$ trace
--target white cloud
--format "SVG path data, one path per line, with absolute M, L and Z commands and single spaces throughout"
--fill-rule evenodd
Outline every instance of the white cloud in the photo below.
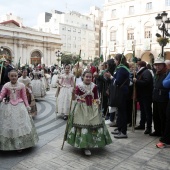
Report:
M 51 10 L 66 11 L 66 6 L 67 8 L 67 10 L 76 11 L 82 13 L 88 12 L 90 7 L 91 6 L 95 5 L 101 8 L 104 3 L 104 0 L 26 0 L 12 0 L 9 4 L 9 0 L 1 0 L 0 9 L 0 15 L 2 15 L 7 13 L 11 13 L 20 17 L 23 18 L 24 24 L 24 25 L 29 26 L 31 26 L 36 25 L 37 21 L 38 14 L 42 12 L 50 12 Z

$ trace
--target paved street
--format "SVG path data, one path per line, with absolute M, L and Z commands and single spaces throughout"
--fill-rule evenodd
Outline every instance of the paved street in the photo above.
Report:
M 156 169 L 165 170 L 170 170 L 170 149 L 157 149 L 155 146 L 159 138 L 149 137 L 148 135 L 144 135 L 142 131 L 137 131 L 133 134 L 129 128 L 128 135 L 129 139 L 114 139 L 112 134 L 113 144 L 109 145 L 102 149 L 92 149 L 92 156 L 88 157 L 84 155 L 82 151 L 78 149 L 76 149 L 65 143 L 64 150 L 61 150 L 62 140 L 66 122 L 61 119 L 56 119 L 55 108 L 55 88 L 49 92 L 45 98 L 37 102 L 38 110 L 39 111 L 38 116 L 34 119 L 35 123 L 40 139 L 36 147 L 29 149 L 25 150 L 21 153 L 13 152 L 0 152 L 0 170 L 67 170 L 109 170 L 113 169 L 118 170 L 158 170 Z M 109 131 L 112 131 L 114 129 L 109 127 Z

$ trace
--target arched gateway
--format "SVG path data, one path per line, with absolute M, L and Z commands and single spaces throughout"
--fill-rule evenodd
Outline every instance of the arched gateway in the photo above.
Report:
M 31 63 L 32 65 L 36 65 L 41 64 L 41 60 L 42 56 L 40 52 L 38 51 L 34 51 L 33 53 L 32 51 L 31 58 Z
M 12 54 L 10 50 L 6 48 L 2 47 L 0 47 L 0 58 L 5 57 L 3 58 L 10 59 L 12 62 Z
M 168 51 L 166 52 L 165 53 L 165 60 L 170 60 L 170 52 Z
M 150 52 L 146 52 L 142 54 L 141 59 L 143 61 L 147 62 L 149 64 L 153 64 L 154 60 L 154 57 L 152 53 Z

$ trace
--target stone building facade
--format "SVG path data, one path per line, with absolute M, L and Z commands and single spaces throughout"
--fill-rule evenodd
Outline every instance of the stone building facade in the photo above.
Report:
M 62 53 L 68 54 L 67 53 L 78 55 L 81 48 L 81 54 L 82 60 L 86 61 L 91 60 L 95 57 L 99 57 L 100 47 L 99 43 L 100 41 L 100 33 L 101 11 L 98 7 L 92 6 L 89 13 L 90 14 L 84 15 L 74 11 L 67 12 L 63 12 L 55 10 L 51 12 L 46 12 L 39 14 L 37 24 L 34 28 L 38 30 L 46 32 L 55 34 L 59 34 L 61 37 L 63 45 L 61 48 Z
M 21 65 L 28 64 L 42 64 L 51 65 L 57 63 L 55 51 L 61 50 L 61 40 L 59 35 L 37 31 L 31 28 L 25 27 L 20 24 L 16 21 L 12 20 L 7 20 L 9 21 L 4 21 L 0 23 L 0 46 L 3 47 L 3 51 L 0 50 L 0 57 L 4 56 L 8 58 L 12 59 L 14 65 L 16 65 L 20 61 Z
M 124 53 L 129 61 L 131 60 L 133 50 L 135 50 L 136 56 L 148 62 L 148 63 L 152 63 L 154 58 L 158 56 L 161 52 L 161 48 L 157 41 L 156 33 L 162 34 L 156 25 L 155 17 L 160 13 L 166 11 L 170 15 L 170 0 L 106 0 L 104 5 L 103 12 L 103 25 L 101 29 L 102 30 L 101 45 L 101 50 L 106 59 L 109 55 L 113 56 L 117 53 Z M 166 59 L 170 59 L 170 45 L 168 44 L 164 49 Z

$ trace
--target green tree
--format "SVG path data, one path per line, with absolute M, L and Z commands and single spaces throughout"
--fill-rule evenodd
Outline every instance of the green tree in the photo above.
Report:
M 100 58 L 99 57 L 95 57 L 93 61 L 93 65 L 95 66 L 99 66 L 100 62 Z
M 61 64 L 73 64 L 73 65 L 79 61 L 79 56 L 77 55 L 67 54 L 63 54 L 61 57 Z
M 69 55 L 63 54 L 61 57 L 61 64 L 71 64 L 72 62 L 72 55 L 71 54 Z

